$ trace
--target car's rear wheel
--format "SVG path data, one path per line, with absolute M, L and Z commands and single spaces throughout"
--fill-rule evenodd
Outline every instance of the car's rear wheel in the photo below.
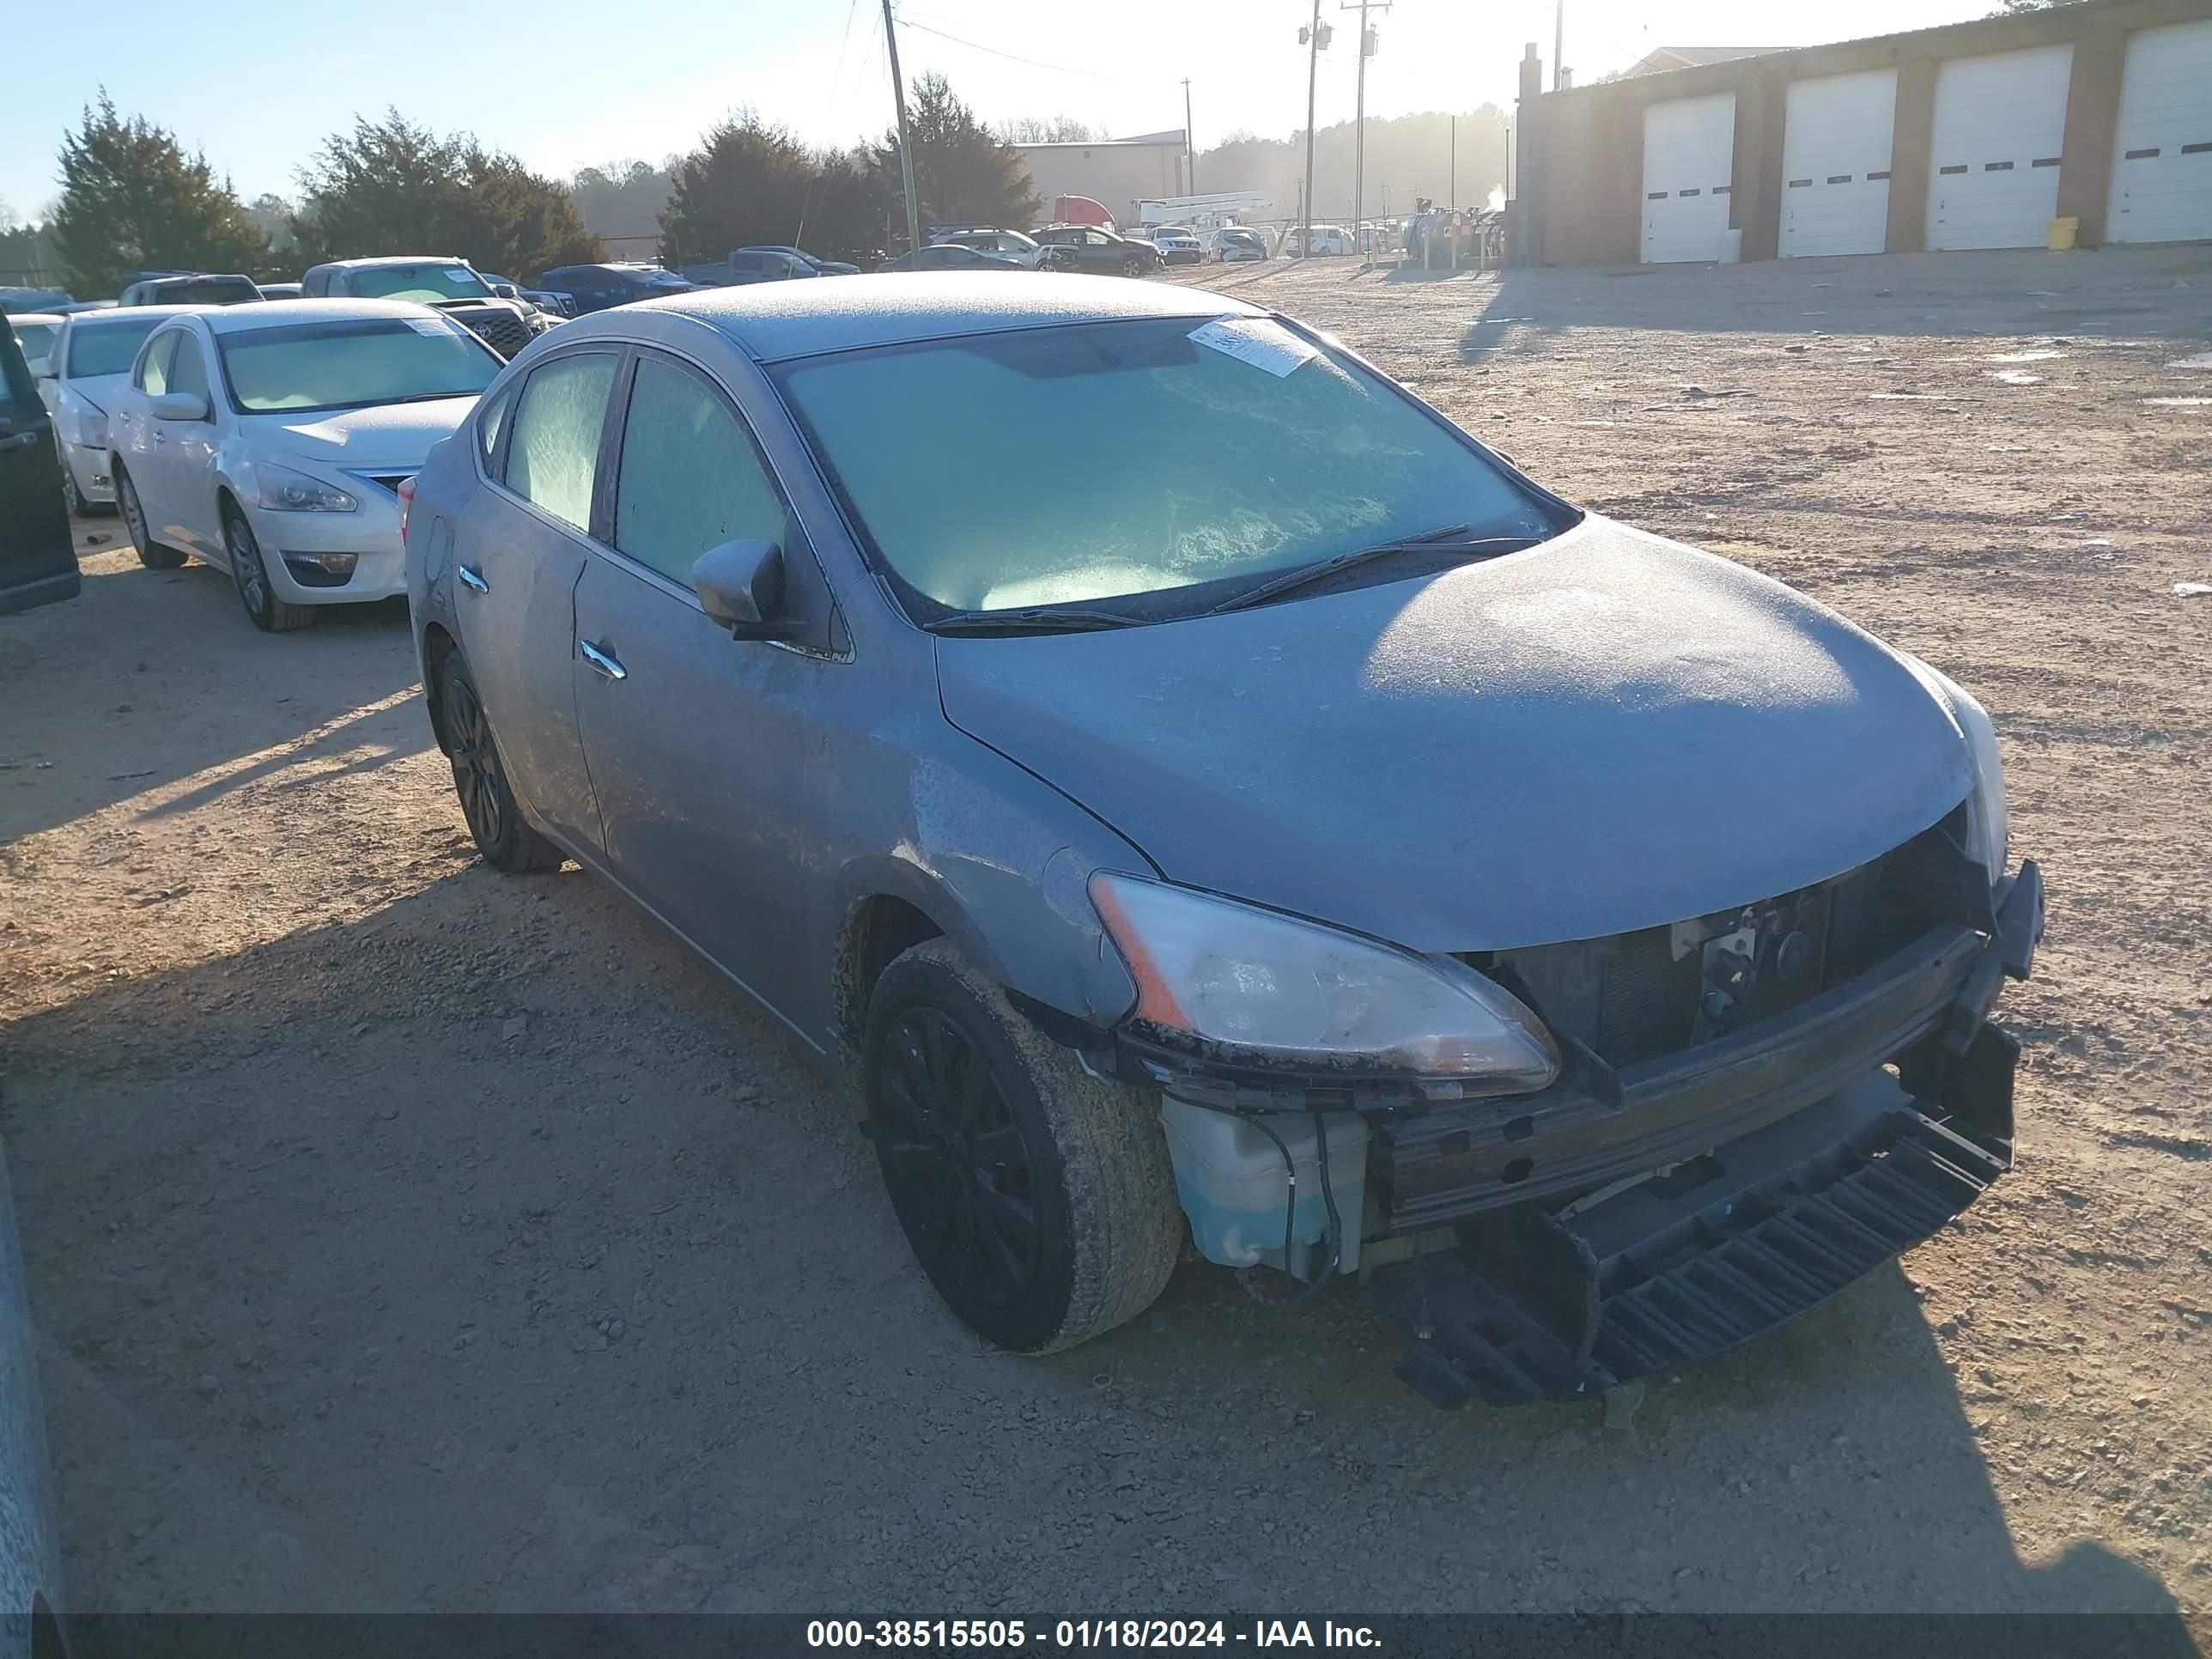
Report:
M 487 865 L 504 873 L 517 874 L 552 870 L 562 864 L 564 854 L 526 822 L 516 802 L 476 687 L 459 655 L 447 656 L 436 678 L 443 715 L 442 732 L 458 796 L 469 830 Z
M 115 475 L 118 505 L 136 553 L 143 567 L 167 570 L 179 568 L 186 562 L 187 555 L 180 550 L 152 539 L 137 493 L 128 474 L 118 468 Z
M 1041 1353 L 1073 1346 L 1125 1322 L 1153 1303 L 1170 1279 L 1185 1233 L 1165 1139 L 1153 1097 L 1091 1074 L 1012 1008 L 1004 990 L 971 965 L 949 941 L 939 938 L 908 949 L 886 968 L 871 998 L 864 1054 L 870 1130 L 892 1206 L 926 1275 L 955 1315 L 988 1341 L 1017 1352 Z
M 242 514 L 232 507 L 223 512 L 225 544 L 234 585 L 249 618 L 264 632 L 293 631 L 313 624 L 320 614 L 316 607 L 289 603 L 276 595 L 255 537 Z
M 1134 278 L 1140 277 L 1146 274 L 1146 262 L 1139 256 L 1131 254 L 1124 258 L 1121 265 L 1121 273 L 1125 277 Z

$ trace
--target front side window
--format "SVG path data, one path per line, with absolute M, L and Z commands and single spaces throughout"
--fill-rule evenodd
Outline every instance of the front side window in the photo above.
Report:
M 244 413 L 319 411 L 478 395 L 503 365 L 474 335 L 439 318 L 422 317 L 352 319 L 222 332 L 219 349 L 235 404 Z
M 141 345 L 161 320 L 158 319 L 132 319 L 115 321 L 77 322 L 69 331 L 66 340 L 64 372 L 68 378 L 85 378 L 124 374 L 130 369 Z
M 182 331 L 173 331 L 155 337 L 138 368 L 135 383 L 150 397 L 161 395 L 167 389 L 169 364 Z
M 619 550 L 672 580 L 690 586 L 691 568 L 702 553 L 726 542 L 742 538 L 787 542 L 785 510 L 749 438 L 726 404 L 696 374 L 648 356 L 637 362 L 623 433 L 617 488 L 615 544 Z
M 1155 615 L 1213 602 L 1213 595 L 1172 596 L 1215 582 L 1248 587 L 1253 580 L 1386 542 L 1451 531 L 1454 539 L 1548 537 L 1559 528 L 1547 510 L 1462 435 L 1355 362 L 1261 318 L 1123 319 L 797 359 L 773 372 L 883 562 L 928 605 L 975 611 L 1164 594 Z M 933 416 L 884 442 L 883 410 L 927 407 Z
M 589 531 L 598 454 L 617 359 L 612 353 L 588 353 L 555 359 L 532 371 L 516 404 L 514 431 L 508 443 L 504 481 L 507 488 L 580 532 Z
M 390 299 L 422 303 L 495 297 L 478 273 L 465 264 L 441 261 L 360 269 L 350 274 L 350 291 L 358 297 Z
M 204 357 L 198 340 L 189 333 L 180 330 L 167 374 L 167 391 L 173 394 L 194 396 L 212 404 Z

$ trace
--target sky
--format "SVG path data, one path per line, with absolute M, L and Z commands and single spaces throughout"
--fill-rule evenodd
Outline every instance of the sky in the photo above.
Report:
M 889 125 L 892 109 L 879 0 L 726 0 L 712 6 L 553 0 L 394 14 L 368 27 L 359 9 L 226 0 L 104 0 L 93 31 L 65 7 L 43 7 L 8 27 L 9 98 L 0 126 L 0 198 L 19 218 L 35 218 L 58 191 L 54 156 L 61 136 L 103 84 L 122 112 L 143 114 L 205 155 L 244 198 L 296 192 L 295 172 L 325 136 L 391 106 L 441 131 L 465 130 L 554 176 L 631 156 L 659 161 L 732 111 L 749 106 L 811 143 L 848 145 Z M 1313 14 L 1310 0 L 896 0 L 904 75 L 939 70 L 984 120 L 1067 114 L 1121 135 L 1182 127 L 1185 76 L 1200 149 L 1239 129 L 1279 137 L 1304 126 L 1307 58 L 1296 33 Z M 1960 21 L 1993 10 L 1994 0 L 1819 0 L 1778 8 L 1770 0 L 1566 0 L 1565 58 L 1578 82 L 1625 67 L 1656 46 L 1802 46 Z M 1370 115 L 1511 104 L 1524 45 L 1535 40 L 1549 65 L 1555 0 L 1401 0 L 1372 19 L 1380 38 L 1367 75 Z M 1348 119 L 1354 111 L 1356 20 L 1322 0 L 1322 15 L 1340 30 L 1320 61 L 1317 122 Z

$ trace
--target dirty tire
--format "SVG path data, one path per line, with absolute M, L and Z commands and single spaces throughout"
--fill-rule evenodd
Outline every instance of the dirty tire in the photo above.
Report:
M 143 567 L 156 569 L 173 569 L 184 566 L 188 557 L 184 551 L 152 539 L 135 487 L 126 472 L 118 469 L 116 477 L 118 503 L 135 551 Z
M 1124 258 L 1121 266 L 1122 276 L 1130 278 L 1139 278 L 1146 275 L 1147 263 L 1139 256 L 1131 254 Z
M 274 633 L 294 631 L 313 624 L 319 618 L 319 608 L 287 602 L 276 594 L 252 527 L 238 510 L 226 506 L 222 514 L 227 555 L 229 558 L 234 585 L 250 620 L 262 631 Z
M 515 800 L 477 691 L 462 659 L 455 653 L 446 656 L 436 674 L 444 716 L 444 732 L 456 791 L 470 833 L 486 864 L 505 874 L 523 874 L 558 869 L 566 855 L 527 822 Z
M 1155 1301 L 1170 1278 L 1185 1232 L 1157 1104 L 1148 1094 L 1086 1074 L 1073 1055 L 1012 1009 L 1003 989 L 969 964 L 949 941 L 938 938 L 907 950 L 887 967 L 871 997 L 864 1050 L 869 1119 L 888 1193 L 918 1261 L 941 1297 L 963 1322 L 994 1344 L 1017 1352 L 1042 1353 L 1075 1346 L 1129 1321 Z M 1024 1208 L 1034 1227 L 1034 1249 L 1024 1253 L 1016 1236 Z M 939 1112 L 915 1099 L 944 1085 Z

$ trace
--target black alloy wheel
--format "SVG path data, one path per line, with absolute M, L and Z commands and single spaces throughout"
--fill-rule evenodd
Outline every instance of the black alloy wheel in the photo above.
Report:
M 457 794 L 470 833 L 487 864 L 506 873 L 520 873 L 557 868 L 565 856 L 524 819 L 514 796 L 481 700 L 465 667 L 455 659 L 449 659 L 441 677 L 445 739 Z
M 925 1271 L 956 1309 L 1009 1309 L 1020 1302 L 1037 1279 L 1042 1243 L 1032 1158 L 982 1053 L 964 1030 L 941 1009 L 923 1006 L 908 1008 L 892 1023 L 880 1048 L 878 1149 L 892 1203 Z

